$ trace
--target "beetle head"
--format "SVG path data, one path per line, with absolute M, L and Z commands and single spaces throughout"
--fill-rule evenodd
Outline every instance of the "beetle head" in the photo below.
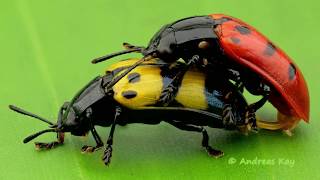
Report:
M 84 135 L 96 124 L 96 121 L 103 119 L 108 115 L 108 113 L 105 108 L 112 104 L 111 99 L 106 97 L 109 96 L 106 94 L 102 86 L 103 80 L 100 76 L 94 79 L 88 83 L 85 87 L 80 90 L 72 100 L 70 103 L 65 103 L 61 108 L 59 113 L 58 124 L 57 128 L 62 130 L 65 132 L 71 132 L 71 134 L 79 136 Z
M 55 124 L 48 120 L 39 116 L 12 105 L 8 105 L 10 109 L 21 114 L 33 117 L 48 124 L 49 124 L 49 128 L 35 133 L 27 137 L 22 142 L 27 143 L 40 135 L 45 133 L 50 132 L 62 133 L 69 132 L 73 135 L 79 136 L 83 136 L 87 134 L 87 133 L 92 127 L 94 125 L 110 126 L 114 115 L 114 111 L 106 111 L 106 109 L 113 109 L 114 105 L 109 99 L 105 98 L 91 106 L 84 112 L 80 114 L 75 112 L 73 107 L 71 103 L 65 103 L 60 109 L 58 116 L 58 120 L 56 124 Z M 106 121 L 109 119 L 111 121 Z
M 85 135 L 90 129 L 90 119 L 87 117 L 85 112 L 81 113 L 77 113 L 74 109 L 74 108 L 73 104 L 68 104 L 67 108 L 62 107 L 59 113 L 59 115 L 57 125 L 57 129 L 64 132 L 70 132 L 72 135 L 81 136 Z
M 80 136 L 86 135 L 87 133 L 94 125 L 109 126 L 112 124 L 114 116 L 115 110 L 114 112 L 115 106 L 114 101 L 113 101 L 106 97 L 104 97 L 91 105 L 81 113 L 77 110 L 77 103 L 73 104 L 69 104 L 67 109 L 64 111 L 60 121 L 58 119 L 58 126 L 57 128 L 64 132 L 69 132 L 73 135 Z
M 142 54 L 145 56 L 151 55 L 155 58 L 165 59 L 168 62 L 174 62 L 179 59 L 179 57 L 176 50 L 177 46 L 177 45 L 173 29 L 167 25 L 161 28 L 151 39 L 149 43 L 148 47 L 142 50 Z
M 64 103 L 60 109 L 58 116 L 58 120 L 56 124 L 53 123 L 46 119 L 32 113 L 26 111 L 14 106 L 10 105 L 9 108 L 19 113 L 33 117 L 49 124 L 49 129 L 44 130 L 36 133 L 25 138 L 24 142 L 26 143 L 30 141 L 40 135 L 44 133 L 51 132 L 63 133 L 64 132 L 71 132 L 71 134 L 79 136 L 84 135 L 96 124 L 97 118 L 100 119 L 106 114 L 100 113 L 105 111 L 105 107 L 110 104 L 110 98 L 107 98 L 105 93 L 101 85 L 102 83 L 102 77 L 98 76 L 91 81 L 77 93 L 75 97 L 69 102 Z M 102 124 L 98 120 L 98 124 Z M 106 112 L 110 114 L 112 113 Z M 103 125 L 107 125 L 106 123 Z

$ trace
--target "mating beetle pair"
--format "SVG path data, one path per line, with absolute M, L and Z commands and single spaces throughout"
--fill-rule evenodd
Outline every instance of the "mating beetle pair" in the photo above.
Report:
M 94 63 L 122 54 L 133 52 L 140 52 L 145 56 L 140 60 L 126 60 L 113 65 L 105 75 L 97 77 L 81 90 L 70 102 L 66 102 L 61 108 L 58 115 L 58 122 L 54 124 L 45 119 L 13 106 L 9 107 L 18 112 L 35 117 L 50 124 L 50 129 L 41 131 L 26 138 L 23 142 L 28 142 L 41 134 L 48 132 L 58 132 L 58 140 L 50 143 L 35 143 L 38 148 L 51 148 L 64 142 L 64 131 L 79 136 L 91 131 L 96 142 L 96 146 L 84 146 L 81 151 L 92 152 L 102 147 L 103 143 L 94 127 L 96 125 L 111 127 L 103 157 L 105 164 L 109 164 L 112 153 L 112 144 L 114 131 L 117 124 L 122 125 L 134 123 L 157 124 L 164 121 L 182 130 L 201 132 L 203 136 L 202 145 L 209 154 L 217 157 L 223 155 L 222 151 L 212 148 L 208 143 L 208 134 L 202 126 L 207 126 L 215 128 L 236 129 L 246 132 L 256 128 L 256 122 L 261 128 L 290 130 L 301 118 L 307 121 L 309 116 L 309 98 L 306 84 L 300 71 L 292 62 L 288 56 L 252 27 L 237 19 L 223 15 L 210 15 L 187 18 L 177 21 L 162 28 L 151 40 L 147 48 L 124 44 L 127 50 L 95 59 Z M 279 111 L 278 121 L 274 123 L 255 120 L 255 113 L 268 99 Z M 242 94 L 244 87 L 254 95 L 263 95 L 262 99 L 255 103 L 248 105 Z M 175 62 L 180 58 L 184 59 L 185 63 Z
M 231 80 L 236 81 L 240 89 L 244 87 L 251 93 L 255 95 L 262 95 L 263 97 L 259 103 L 262 105 L 268 100 L 283 114 L 300 119 L 302 119 L 308 122 L 309 116 L 309 96 L 307 86 L 302 74 L 298 68 L 284 52 L 254 28 L 240 20 L 233 17 L 221 14 L 213 14 L 205 16 L 198 16 L 182 19 L 164 26 L 151 40 L 148 46 L 145 48 L 124 43 L 126 50 L 101 57 L 92 61 L 94 64 L 116 56 L 132 52 L 140 52 L 145 56 L 139 61 L 130 67 L 120 76 L 112 81 L 109 86 L 111 87 L 125 75 L 141 63 L 150 59 L 157 57 L 169 63 L 176 62 L 180 57 L 186 62 L 187 67 L 179 71 L 176 75 L 175 80 L 168 88 L 175 89 L 175 84 L 179 84 L 181 77 L 186 70 L 194 64 L 201 66 L 205 66 L 204 71 L 210 71 L 213 67 L 228 70 L 230 73 L 221 74 L 221 76 L 228 76 Z M 165 104 L 171 101 L 170 96 L 164 99 Z

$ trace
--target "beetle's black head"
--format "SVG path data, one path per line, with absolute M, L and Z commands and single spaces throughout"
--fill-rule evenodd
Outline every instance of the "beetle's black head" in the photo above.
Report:
M 77 93 L 70 103 L 65 103 L 61 108 L 59 115 L 58 124 L 57 128 L 62 130 L 65 132 L 71 132 L 71 134 L 79 136 L 85 135 L 94 125 L 99 124 L 99 125 L 114 112 L 107 110 L 111 108 L 113 102 L 112 98 L 108 98 L 105 92 L 102 84 L 106 80 L 99 76 L 91 81 L 83 88 Z M 102 125 L 108 125 L 107 123 Z
M 79 136 L 85 135 L 94 125 L 102 125 L 106 126 L 110 125 L 112 121 L 105 121 L 105 119 L 112 119 L 113 117 L 114 111 L 107 111 L 115 104 L 112 104 L 112 98 L 108 98 L 102 88 L 102 77 L 97 77 L 91 81 L 82 89 L 76 95 L 71 102 L 67 102 L 62 105 L 58 114 L 58 120 L 56 124 L 53 123 L 46 119 L 32 113 L 26 111 L 17 107 L 10 105 L 9 108 L 19 113 L 33 117 L 45 122 L 50 125 L 48 129 L 41 131 L 31 135 L 24 139 L 24 144 L 30 141 L 43 133 L 52 132 L 62 133 L 67 132 L 71 132 L 71 134 Z
M 90 125 L 88 120 L 85 116 L 81 115 L 80 116 L 74 113 L 71 106 L 67 107 L 71 103 L 65 103 L 61 108 L 58 115 L 58 120 L 56 124 L 55 124 L 50 121 L 35 114 L 26 111 L 22 109 L 12 105 L 9 105 L 9 108 L 14 111 L 25 115 L 33 117 L 42 121 L 48 124 L 49 124 L 49 129 L 46 129 L 33 134 L 25 138 L 23 142 L 27 143 L 42 134 L 49 132 L 55 132 L 63 136 L 64 131 L 65 132 L 70 132 L 74 135 L 78 135 L 79 136 L 84 135 L 89 131 L 91 126 Z
M 164 59 L 168 62 L 173 62 L 179 59 L 178 51 L 176 51 L 177 45 L 173 28 L 169 27 L 171 26 L 166 25 L 161 28 L 151 39 L 149 43 L 148 47 L 143 50 L 142 51 L 143 55 L 146 56 L 150 55 L 156 58 Z
M 82 113 L 80 114 L 76 113 L 72 105 L 74 104 L 70 104 L 68 108 L 66 109 L 61 117 L 61 120 L 58 119 L 58 124 L 57 128 L 62 131 L 65 132 L 69 132 L 73 135 L 80 136 L 84 136 L 90 129 L 90 120 L 87 116 L 86 118 L 86 113 Z
M 105 97 L 94 103 L 87 108 L 82 112 L 78 112 L 77 109 L 76 103 L 74 104 L 69 104 L 68 108 L 64 111 L 61 120 L 58 120 L 58 124 L 57 128 L 64 132 L 69 132 L 73 135 L 78 136 L 83 136 L 87 134 L 94 125 L 109 126 L 111 125 L 113 119 L 114 111 L 114 106 L 113 101 L 108 98 Z

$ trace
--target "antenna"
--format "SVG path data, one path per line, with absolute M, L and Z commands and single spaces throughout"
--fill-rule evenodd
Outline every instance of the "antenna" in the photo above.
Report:
M 9 108 L 14 111 L 27 116 L 33 117 L 42 121 L 50 125 L 50 129 L 46 129 L 38 132 L 31 135 L 30 135 L 23 140 L 23 143 L 27 143 L 40 135 L 49 132 L 59 132 L 59 130 L 57 128 L 56 130 L 57 124 L 55 124 L 46 119 L 32 113 L 26 111 L 13 105 L 9 105 Z
M 31 135 L 27 137 L 23 140 L 23 143 L 27 143 L 40 135 L 48 132 L 59 132 L 55 129 L 46 129 L 41 131 L 40 131 Z
M 136 62 L 131 66 L 127 69 L 121 74 L 115 77 L 112 81 L 107 84 L 106 88 L 105 88 L 108 93 L 114 85 L 119 81 L 126 75 L 135 68 L 139 65 L 146 61 L 148 61 L 154 57 L 150 56 L 146 56 L 140 59 L 140 60 Z
M 135 52 L 141 52 L 142 49 L 140 48 L 137 48 L 133 49 L 129 49 L 113 53 L 100 57 L 93 59 L 91 62 L 94 64 L 110 59 L 117 56 L 130 53 Z
M 13 105 L 9 105 L 9 108 L 14 111 L 19 113 L 25 115 L 32 117 L 33 117 L 42 121 L 51 125 L 55 125 L 55 124 L 46 119 L 32 113 L 26 111 Z

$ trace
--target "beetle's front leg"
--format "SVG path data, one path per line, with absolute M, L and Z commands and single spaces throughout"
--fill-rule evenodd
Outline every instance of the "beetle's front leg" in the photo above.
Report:
M 116 106 L 114 120 L 112 124 L 108 139 L 106 145 L 107 143 L 106 149 L 105 147 L 104 153 L 102 159 L 104 161 L 105 165 L 109 165 L 110 161 L 111 161 L 112 153 L 113 136 L 115 129 L 115 125 L 116 127 L 117 120 L 119 117 L 121 113 L 121 111 L 122 111 L 120 106 Z
M 93 146 L 85 145 L 81 148 L 81 152 L 84 153 L 91 153 L 96 151 L 100 149 L 104 145 L 99 135 L 94 127 L 93 123 L 92 122 L 92 109 L 90 108 L 89 107 L 86 111 L 86 117 L 89 119 L 90 123 L 90 130 L 92 134 L 94 139 L 96 142 L 96 146 Z
M 62 145 L 64 141 L 64 132 L 58 132 L 57 135 L 57 141 L 55 141 L 47 143 L 39 142 L 35 142 L 35 146 L 37 150 L 46 149 L 51 149 L 57 147 L 58 145 Z M 70 103 L 71 102 L 65 102 L 61 107 L 59 111 L 58 116 L 57 126 L 59 126 L 62 120 L 63 113 L 67 108 Z
M 35 146 L 37 150 L 45 149 L 49 150 L 47 149 L 51 149 L 57 147 L 58 145 L 62 145 L 64 141 L 64 133 L 62 132 L 58 132 L 57 135 L 57 141 L 55 141 L 47 143 L 39 142 L 35 142 Z
M 178 88 L 182 81 L 182 79 L 185 73 L 190 67 L 198 62 L 199 62 L 200 58 L 198 55 L 194 55 L 189 61 L 188 59 L 187 65 L 180 70 L 179 71 L 172 79 L 172 80 L 163 90 L 157 103 L 158 105 L 165 106 L 169 105 L 174 99 L 175 96 L 178 90 Z

